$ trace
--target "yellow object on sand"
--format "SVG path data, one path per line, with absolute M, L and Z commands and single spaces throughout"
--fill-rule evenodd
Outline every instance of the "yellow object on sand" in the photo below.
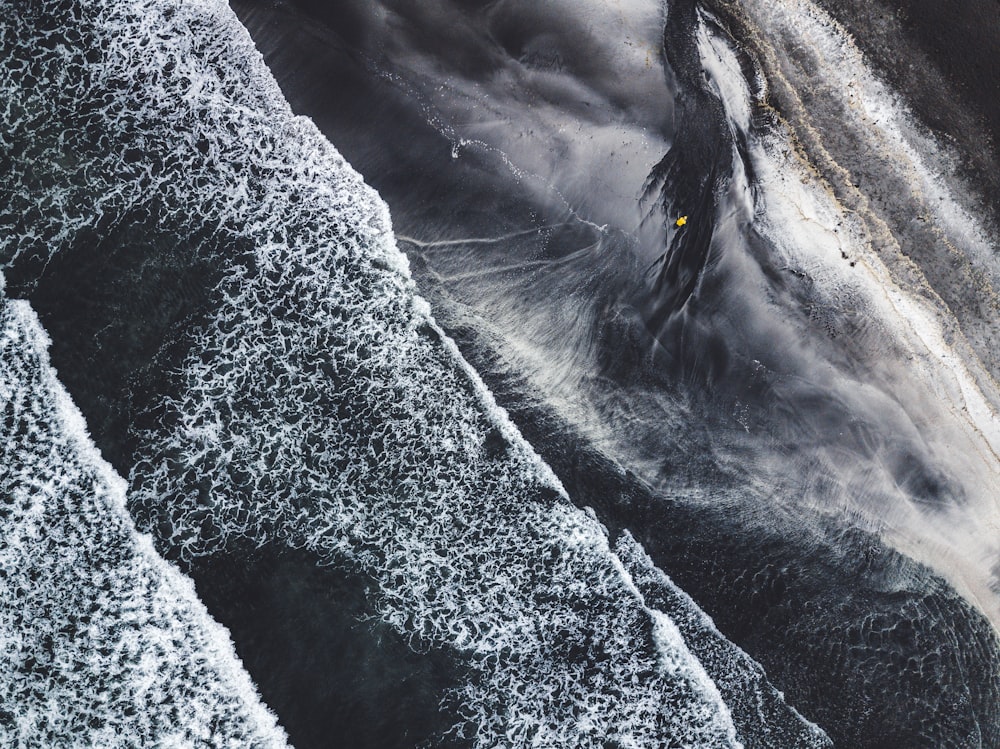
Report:
M 679 217 L 676 221 L 676 226 L 679 227 L 683 227 L 687 222 L 687 215 Z

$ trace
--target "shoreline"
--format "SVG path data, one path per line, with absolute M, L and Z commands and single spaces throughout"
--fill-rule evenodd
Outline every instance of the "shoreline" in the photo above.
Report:
M 1000 8 L 983 0 L 966 0 L 946 6 L 927 0 L 816 0 L 818 4 L 847 29 L 876 72 L 905 99 L 922 125 L 928 127 L 942 142 L 958 151 L 961 161 L 957 168 L 995 227 L 1000 221 Z

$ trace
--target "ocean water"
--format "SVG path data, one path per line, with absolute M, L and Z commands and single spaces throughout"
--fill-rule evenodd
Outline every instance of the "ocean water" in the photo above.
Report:
M 0 260 L 6 279 L 3 391 L 9 433 L 0 484 L 15 511 L 4 517 L 2 621 L 11 665 L 0 677 L 0 728 L 11 745 L 730 747 L 989 747 L 1000 743 L 997 556 L 998 420 L 994 346 L 996 264 L 990 187 L 961 165 L 962 151 L 925 125 L 828 12 L 809 2 L 366 3 L 77 0 L 0 6 L 0 82 L 4 95 Z M 69 606 L 64 592 L 78 573 L 94 579 Z

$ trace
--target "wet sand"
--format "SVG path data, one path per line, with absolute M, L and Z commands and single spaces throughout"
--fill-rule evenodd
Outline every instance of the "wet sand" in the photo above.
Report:
M 994 221 L 1000 217 L 1000 3 L 996 0 L 958 0 L 946 3 L 930 0 L 820 0 L 819 4 L 839 20 L 850 32 L 865 55 L 891 85 L 906 97 L 921 120 L 961 153 L 963 171 L 971 180 Z

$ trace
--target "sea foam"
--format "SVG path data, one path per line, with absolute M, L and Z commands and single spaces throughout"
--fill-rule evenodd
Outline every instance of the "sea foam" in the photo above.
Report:
M 94 747 L 157 746 L 286 747 L 285 735 L 267 710 L 237 658 L 227 632 L 209 617 L 188 579 L 157 555 L 149 538 L 138 533 L 125 509 L 125 483 L 102 459 L 88 436 L 82 419 L 48 363 L 48 339 L 27 303 L 0 298 L 0 406 L 5 432 L 0 441 L 0 639 L 0 744 L 9 747 Z

